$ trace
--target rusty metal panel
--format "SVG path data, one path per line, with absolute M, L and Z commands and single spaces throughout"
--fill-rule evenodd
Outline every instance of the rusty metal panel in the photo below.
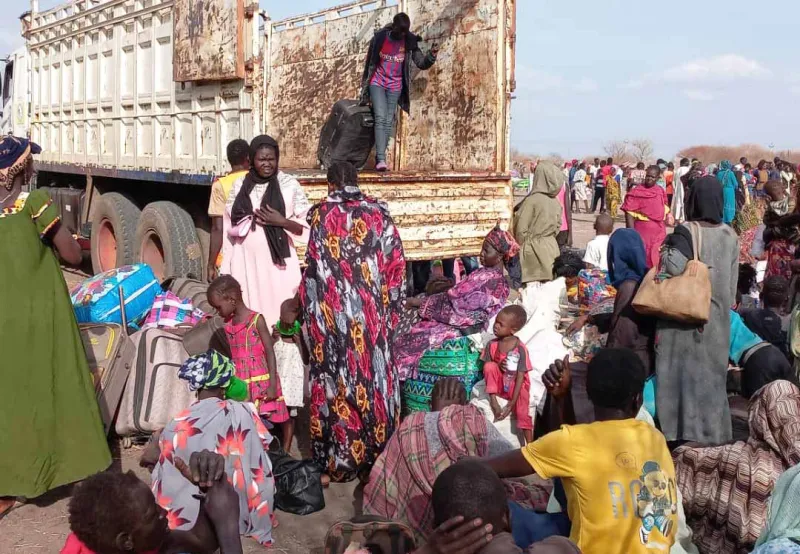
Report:
M 511 213 L 511 193 L 510 184 L 505 178 L 486 174 L 482 175 L 409 174 L 386 178 L 371 174 L 363 175 L 360 182 L 361 189 L 366 194 L 385 201 L 401 235 L 407 260 L 425 260 L 438 257 L 447 258 L 478 254 L 485 236 L 498 222 L 506 229 L 510 223 Z M 303 187 L 312 203 L 322 201 L 327 193 L 327 186 L 323 178 L 311 178 L 299 176 Z
M 364 61 L 370 40 L 377 29 L 390 21 L 397 12 L 397 6 L 370 9 L 376 2 L 359 2 L 365 11 L 344 10 L 348 15 L 339 17 L 340 7 L 306 17 L 273 23 L 270 39 L 270 65 L 267 89 L 267 132 L 277 139 L 281 146 L 281 162 L 284 167 L 299 168 L 313 168 L 318 166 L 317 151 L 319 135 L 334 103 L 341 99 L 359 97 Z
M 513 11 L 513 0 L 403 0 L 393 7 L 380 0 L 376 2 L 364 1 L 272 24 L 270 35 L 270 63 L 267 99 L 267 131 L 280 140 L 284 167 L 312 168 L 317 166 L 317 143 L 320 131 L 334 102 L 344 98 L 357 98 L 368 44 L 375 31 L 389 22 L 399 9 L 409 13 L 414 31 L 424 36 L 423 51 L 435 41 L 441 46 L 439 61 L 428 71 L 413 70 L 411 87 L 412 109 L 410 116 L 401 115 L 397 128 L 397 139 L 390 148 L 390 166 L 401 171 L 454 171 L 505 172 L 507 155 L 509 72 L 505 69 L 508 55 L 505 41 L 509 10 Z
M 425 0 L 408 3 L 408 11 L 415 28 L 420 29 L 427 42 L 439 42 L 441 49 L 436 65 L 428 71 L 420 71 L 412 80 L 412 108 L 410 116 L 402 120 L 400 142 L 401 154 L 400 165 L 405 171 L 419 169 L 487 171 L 498 170 L 498 151 L 497 120 L 505 118 L 505 107 L 501 94 L 505 87 L 505 75 L 498 70 L 498 57 L 501 53 L 498 25 L 502 0 Z
M 236 79 L 243 79 L 245 75 L 243 36 L 244 20 L 244 0 L 174 0 L 174 34 L 173 79 L 178 82 L 195 81 L 214 81 Z

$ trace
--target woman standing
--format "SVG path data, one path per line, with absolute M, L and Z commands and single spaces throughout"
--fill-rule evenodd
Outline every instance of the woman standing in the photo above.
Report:
M 250 147 L 251 170 L 233 184 L 223 221 L 224 246 L 221 273 L 231 275 L 241 284 L 244 303 L 252 310 L 263 315 L 271 325 L 279 319 L 281 303 L 295 296 L 301 277 L 300 266 L 294 242 L 306 242 L 309 231 L 305 219 L 310 203 L 297 180 L 279 170 L 279 146 L 272 137 L 261 135 L 252 140 Z
M 6 135 L 0 142 L 0 268 L 2 275 L 0 290 L 0 350 L 5 356 L 0 368 L 5 396 L 0 408 L 0 516 L 13 507 L 16 497 L 35 498 L 57 487 L 80 480 L 109 466 L 111 460 L 95 397 L 95 391 L 67 289 L 55 253 L 66 263 L 76 265 L 82 261 L 80 247 L 65 227 L 61 227 L 56 206 L 44 191 L 22 192 L 23 185 L 28 184 L 33 174 L 33 156 L 42 150 L 25 139 Z
M 717 177 L 721 184 L 723 189 L 723 223 L 730 225 L 733 221 L 736 215 L 736 193 L 739 188 L 739 182 L 732 168 L 731 161 L 725 160 L 721 162 L 719 171 Z
M 329 194 L 327 200 L 313 207 L 308 214 L 311 232 L 301 293 L 310 338 L 311 430 L 313 458 L 335 482 L 350 481 L 357 477 L 364 479 L 400 420 L 400 388 L 391 350 L 391 338 L 405 299 L 405 261 L 400 237 L 386 206 L 362 194 L 357 184 L 357 171 L 348 163 L 336 163 L 328 170 Z
M 609 210 L 609 214 L 611 215 L 612 219 L 616 219 L 621 199 L 621 191 L 620 182 L 617 180 L 616 171 L 612 171 L 605 179 L 606 193 L 606 198 Z
M 731 421 L 726 391 L 730 326 L 730 307 L 734 304 L 737 289 L 739 248 L 736 235 L 730 226 L 723 224 L 723 195 L 721 183 L 713 176 L 705 176 L 693 183 L 686 207 L 686 218 L 698 230 L 701 247 L 698 259 L 709 267 L 712 297 L 709 321 L 702 327 L 692 326 L 666 320 L 658 320 L 656 339 L 657 411 L 662 429 L 668 441 L 694 441 L 706 444 L 718 444 L 732 439 Z M 672 275 L 681 275 L 687 262 L 694 256 L 690 231 L 685 225 L 677 227 L 666 243 L 662 258 L 663 268 Z
M 660 186 L 656 186 L 661 172 L 658 166 L 652 165 L 647 169 L 644 184 L 635 187 L 627 193 L 622 209 L 626 216 L 626 227 L 635 229 L 641 236 L 645 245 L 648 267 L 653 267 L 658 264 L 661 246 L 666 236 L 666 216 L 669 210 L 666 205 L 666 193 Z
M 557 198 L 564 181 L 563 173 L 553 162 L 543 161 L 538 164 L 533 177 L 531 192 L 519 206 L 515 217 L 514 235 L 520 246 L 520 260 L 522 268 L 522 282 L 548 281 L 553 278 L 552 270 L 554 260 L 560 254 L 556 237 L 560 230 L 562 222 L 562 208 Z

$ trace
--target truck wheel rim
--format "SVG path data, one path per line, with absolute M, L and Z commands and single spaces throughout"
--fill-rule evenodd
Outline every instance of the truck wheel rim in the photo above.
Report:
M 145 263 L 150 266 L 157 278 L 162 279 L 166 278 L 165 271 L 165 258 L 163 246 L 160 238 L 157 233 L 150 231 L 144 236 L 141 247 L 141 262 Z
M 98 247 L 99 258 L 101 270 L 104 271 L 115 268 L 117 264 L 117 241 L 112 223 L 107 219 L 103 219 L 100 224 Z

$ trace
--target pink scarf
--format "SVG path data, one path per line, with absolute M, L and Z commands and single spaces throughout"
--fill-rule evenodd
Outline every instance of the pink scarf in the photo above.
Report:
M 655 222 L 661 222 L 665 220 L 666 192 L 658 185 L 648 188 L 643 185 L 638 185 L 627 192 L 624 202 L 621 208 L 623 212 L 634 212 L 642 215 Z

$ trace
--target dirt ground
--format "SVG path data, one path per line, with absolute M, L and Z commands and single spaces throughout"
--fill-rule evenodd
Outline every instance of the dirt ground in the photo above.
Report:
M 52 492 L 45 496 L 18 508 L 0 521 L 0 553 L 29 554 L 51 554 L 59 551 L 69 530 L 67 507 L 70 489 L 66 487 Z M 308 516 L 296 516 L 280 512 L 277 513 L 278 525 L 274 532 L 275 544 L 269 551 L 286 554 L 322 554 L 325 534 L 333 523 L 353 516 L 355 483 L 341 485 L 333 484 L 325 493 L 326 507 L 324 511 Z M 112 445 L 115 469 L 123 471 L 133 470 L 142 480 L 149 481 L 149 475 L 137 465 L 141 449 L 135 446 L 125 451 L 115 441 Z M 573 238 L 575 247 L 583 248 L 594 235 L 593 229 L 594 215 L 578 214 L 574 216 Z M 87 271 L 64 270 L 65 279 L 70 286 L 84 279 Z M 247 538 L 244 550 L 245 554 L 263 553 L 265 549 Z M 302 450 L 306 450 L 305 445 L 301 445 Z

